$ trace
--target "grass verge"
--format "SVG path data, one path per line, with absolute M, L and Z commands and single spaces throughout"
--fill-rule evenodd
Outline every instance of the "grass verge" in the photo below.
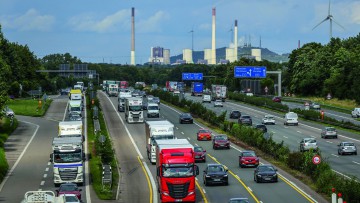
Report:
M 40 117 L 44 115 L 49 107 L 52 101 L 52 99 L 47 99 L 44 105 L 43 101 L 40 107 L 39 105 L 39 101 L 38 100 L 28 99 L 17 99 L 15 100 L 10 100 L 7 104 L 9 107 L 10 108 L 14 111 L 15 115 L 19 115 L 36 117 Z

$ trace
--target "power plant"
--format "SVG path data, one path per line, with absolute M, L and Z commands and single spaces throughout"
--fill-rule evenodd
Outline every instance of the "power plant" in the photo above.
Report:
M 210 64 L 215 65 L 216 63 L 216 11 L 215 6 L 212 10 L 212 40 L 211 57 L 209 65 Z

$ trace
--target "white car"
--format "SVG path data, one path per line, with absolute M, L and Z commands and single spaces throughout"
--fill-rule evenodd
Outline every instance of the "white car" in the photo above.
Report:
M 262 123 L 266 125 L 266 124 L 270 124 L 275 125 L 275 121 L 274 116 L 270 115 L 265 115 L 263 119 L 262 118 Z
M 285 114 L 285 118 L 284 125 L 296 125 L 297 127 L 298 123 L 298 115 L 296 113 L 292 112 L 289 112 Z
M 3 113 L 7 116 L 5 117 L 14 117 L 15 115 L 14 111 L 7 106 L 3 109 Z
M 217 106 L 223 107 L 223 104 L 221 100 L 215 100 L 214 105 L 214 107 L 219 107 Z

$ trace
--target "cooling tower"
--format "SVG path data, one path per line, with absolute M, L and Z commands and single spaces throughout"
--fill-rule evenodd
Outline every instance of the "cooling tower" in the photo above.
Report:
M 183 60 L 187 61 L 185 62 L 188 63 L 193 63 L 192 54 L 192 50 L 190 49 L 184 49 L 183 52 Z
M 262 60 L 261 57 L 261 49 L 251 49 L 251 56 L 254 56 L 256 61 L 261 61 Z

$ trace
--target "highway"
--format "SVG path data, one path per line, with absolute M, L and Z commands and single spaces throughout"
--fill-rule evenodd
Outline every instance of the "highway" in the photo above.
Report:
M 27 191 L 42 190 L 50 190 L 55 192 L 56 188 L 53 183 L 53 169 L 52 165 L 49 161 L 49 156 L 52 151 L 52 139 L 58 135 L 58 124 L 59 122 L 67 119 L 66 110 L 68 100 L 68 96 L 59 96 L 54 99 L 44 118 L 17 116 L 20 124 L 19 126 L 9 138 L 5 145 L 5 149 L 10 171 L 0 186 L 0 201 L 9 202 L 21 202 L 24 196 Z M 85 186 L 81 186 L 82 192 L 82 200 L 85 203 L 90 199 L 89 192 L 88 176 L 89 174 L 86 170 Z
M 248 168 L 240 169 L 238 165 L 238 157 L 239 153 L 242 149 L 232 144 L 231 150 L 213 150 L 210 141 L 196 141 L 196 133 L 199 128 L 204 127 L 197 123 L 193 124 L 179 124 L 178 120 L 180 112 L 165 105 L 161 105 L 161 117 L 168 120 L 174 124 L 176 129 L 175 134 L 177 138 L 183 138 L 187 139 L 194 145 L 199 145 L 206 149 L 208 154 L 206 163 L 198 163 L 200 174 L 197 178 L 197 202 L 226 202 L 231 198 L 244 196 L 249 198 L 250 202 L 327 202 L 315 193 L 304 186 L 300 188 L 301 183 L 286 175 L 286 178 L 280 178 L 278 183 L 266 183 L 258 184 L 254 182 L 253 177 L 254 168 Z M 115 122 L 119 124 L 119 130 L 121 129 L 121 125 L 125 124 L 125 130 L 128 134 L 128 139 L 134 141 L 119 142 L 117 140 L 119 136 L 127 136 L 121 133 L 123 130 L 111 134 L 114 143 L 117 149 L 122 148 L 126 148 L 129 154 L 133 154 L 133 148 L 141 154 L 139 156 L 145 167 L 150 168 L 149 181 L 152 185 L 148 196 L 153 195 L 155 201 L 159 201 L 156 189 L 153 185 L 156 177 L 155 166 L 151 164 L 147 158 L 145 144 L 145 124 L 131 124 L 124 123 L 124 113 L 116 112 L 117 98 L 111 97 L 107 97 L 103 92 L 99 92 L 98 95 L 106 118 L 108 117 L 107 114 L 116 114 L 120 115 L 120 121 L 114 116 L 108 116 L 114 118 L 111 120 L 106 119 L 107 124 Z M 207 163 L 218 163 L 225 165 L 229 170 L 229 186 L 209 186 L 205 187 L 203 183 L 203 171 Z M 298 187 L 291 184 L 290 182 L 297 182 Z M 146 176 L 144 172 L 138 178 L 142 178 Z M 126 167 L 123 162 L 119 167 Z M 135 146 L 131 146 L 130 142 L 135 143 Z M 142 187 L 140 194 L 145 191 Z M 279 170 L 281 174 L 284 172 Z M 143 187 L 147 184 L 143 183 Z M 292 180 L 288 181 L 289 177 Z
M 276 121 L 276 125 L 267 125 L 268 131 L 273 134 L 273 140 L 279 142 L 284 141 L 284 144 L 289 146 L 292 151 L 299 151 L 299 143 L 302 138 L 311 137 L 315 137 L 322 154 L 330 164 L 333 170 L 348 177 L 353 176 L 360 178 L 360 157 L 356 155 L 349 155 L 341 156 L 337 154 L 337 144 L 343 141 L 353 141 L 358 146 L 360 146 L 360 140 L 357 139 L 359 135 L 338 129 L 338 139 L 322 139 L 320 135 L 321 129 L 325 126 L 312 122 L 308 122 L 303 120 L 299 120 L 299 126 L 287 126 L 283 125 L 284 120 L 283 119 L 284 115 L 266 110 L 253 106 L 228 100 L 224 103 L 224 107 L 213 107 L 213 103 L 203 103 L 206 107 L 213 110 L 219 114 L 224 111 L 228 111 L 227 119 L 231 110 L 239 110 L 243 114 L 247 114 L 251 116 L 253 120 L 253 125 L 261 122 L 262 119 L 265 114 L 271 114 L 275 116 Z M 186 98 L 192 100 L 201 102 L 201 97 L 193 97 L 186 93 Z M 233 119 L 234 123 L 238 121 Z

